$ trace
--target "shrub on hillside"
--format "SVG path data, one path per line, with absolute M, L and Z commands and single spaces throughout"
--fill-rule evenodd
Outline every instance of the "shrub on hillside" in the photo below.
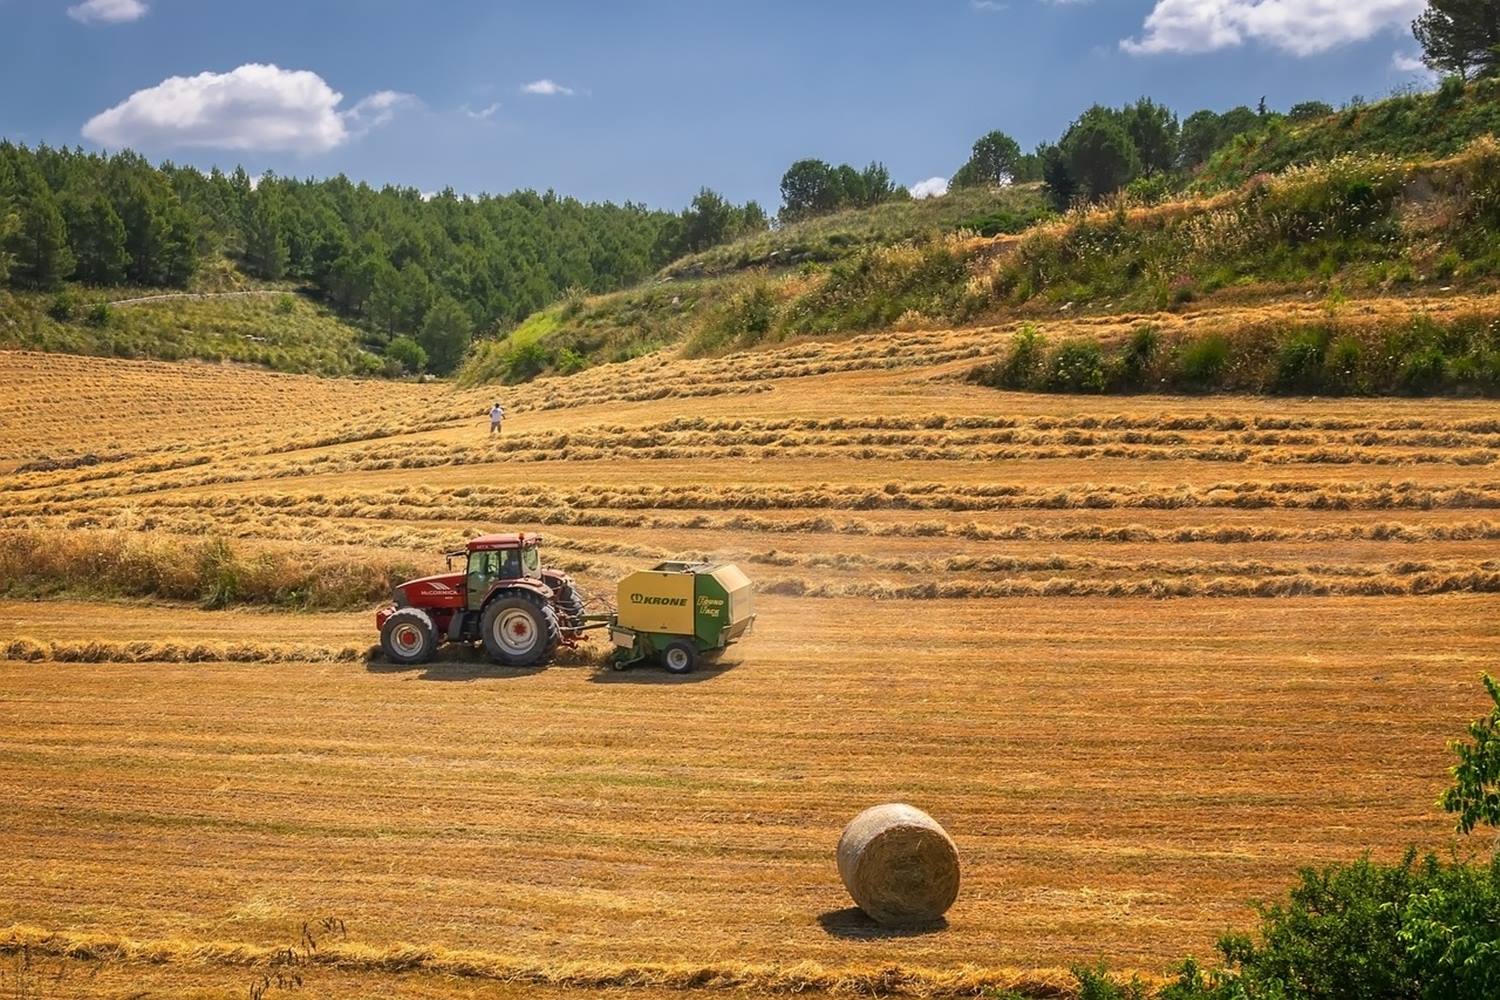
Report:
M 1472 315 L 1440 323 L 1423 316 L 1398 326 L 1351 326 L 1342 330 L 1333 322 L 1212 332 L 1165 345 L 1156 328 L 1142 325 L 1110 351 L 1092 340 L 1068 341 L 1049 352 L 1042 331 L 1030 326 L 1017 334 L 1002 359 L 975 369 L 972 378 L 991 387 L 1066 392 L 1128 392 L 1165 386 L 1192 392 L 1222 390 L 1279 394 L 1500 394 L 1500 319 Z
M 994 297 L 1018 305 L 1041 295 L 1053 301 L 1101 302 L 1156 308 L 1237 282 L 1299 283 L 1343 275 L 1369 287 L 1429 274 L 1430 256 L 1447 242 L 1464 252 L 1459 266 L 1466 277 L 1500 270 L 1500 145 L 1480 140 L 1462 157 L 1423 175 L 1433 192 L 1417 211 L 1401 200 L 1414 170 L 1386 157 L 1341 157 L 1319 165 L 1255 178 L 1241 191 L 1208 199 L 1131 208 L 1124 200 L 1107 210 L 1074 212 L 1064 222 L 1031 231 L 993 272 L 990 292 Z
M 1205 391 L 1219 387 L 1229 362 L 1230 348 L 1228 340 L 1222 334 L 1209 334 L 1189 342 L 1182 350 L 1179 356 L 1176 375 L 1178 383 L 1187 388 L 1198 391 Z
M 533 379 L 547 369 L 551 360 L 545 348 L 540 343 L 528 343 L 512 350 L 505 365 L 505 380 L 513 384 Z
M 1053 391 L 1081 393 L 1102 393 L 1106 387 L 1106 363 L 1102 348 L 1096 340 L 1077 339 L 1061 344 L 1047 360 L 1045 376 L 1046 388 Z
M 1346 335 L 1336 339 L 1329 345 L 1323 361 L 1323 387 L 1330 393 L 1344 395 L 1360 394 L 1366 390 L 1366 382 L 1362 375 L 1364 351 L 1358 338 Z
M 60 322 L 66 322 L 72 319 L 77 308 L 77 296 L 70 290 L 66 289 L 54 296 L 48 306 L 47 312 L 50 317 Z
M 1004 360 L 991 368 L 981 377 L 981 381 L 996 388 L 1023 389 L 1031 387 L 1035 382 L 1045 354 L 1046 341 L 1040 330 L 1033 326 L 1025 325 L 1013 336 L 1010 349 Z
M 1324 364 L 1329 342 L 1328 332 L 1320 328 L 1313 328 L 1294 333 L 1284 338 L 1276 352 L 1274 361 L 1275 369 L 1272 384 L 1273 391 L 1287 393 L 1315 393 L 1325 384 Z
M 965 301 L 969 275 L 962 255 L 954 244 L 967 234 L 958 234 L 949 238 L 934 239 L 922 244 L 908 243 L 862 251 L 830 268 L 822 283 L 796 301 L 788 311 L 787 327 L 794 332 L 812 333 L 883 328 L 911 310 L 929 316 L 961 317 L 966 314 Z
M 1160 336 L 1155 326 L 1146 325 L 1138 328 L 1132 333 L 1112 367 L 1111 385 L 1117 390 L 1136 391 L 1146 388 L 1151 379 L 1153 368 L 1159 352 Z
M 389 342 L 384 351 L 386 358 L 399 367 L 397 374 L 419 374 L 427 366 L 427 352 L 413 339 L 403 336 L 398 336 Z

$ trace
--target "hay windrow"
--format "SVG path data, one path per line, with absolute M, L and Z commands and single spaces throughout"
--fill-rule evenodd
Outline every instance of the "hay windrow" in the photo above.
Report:
M 344 942 L 331 942 L 297 957 L 306 968 L 326 967 L 355 973 L 422 974 L 584 990 L 641 989 L 917 998 L 980 997 L 1008 991 L 1039 1000 L 1070 1000 L 1078 995 L 1074 977 L 1062 969 L 1029 970 L 966 965 L 947 970 L 889 964 L 830 968 L 810 961 L 780 965 L 726 961 L 707 964 L 675 963 L 547 962 L 480 951 L 451 949 L 437 945 L 397 944 L 382 948 Z M 13 954 L 25 946 L 37 954 L 95 962 L 214 965 L 252 969 L 272 967 L 287 953 L 285 948 L 214 939 L 136 939 L 115 935 L 57 931 L 26 925 L 13 925 L 0 931 L 0 954 Z M 1153 976 L 1142 982 L 1162 982 Z
M 343 663 L 363 661 L 372 658 L 379 647 L 358 645 L 326 646 L 307 644 L 279 645 L 248 642 L 106 641 L 100 640 L 64 641 L 18 637 L 0 641 L 0 659 L 21 662 L 92 663 L 157 663 L 170 664 L 193 663 Z

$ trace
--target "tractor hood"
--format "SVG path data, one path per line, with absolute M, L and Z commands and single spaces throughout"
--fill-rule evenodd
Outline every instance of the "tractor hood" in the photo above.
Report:
M 394 588 L 394 595 L 398 605 L 421 608 L 428 607 L 462 607 L 465 601 L 465 577 L 463 573 L 446 573 L 409 581 Z

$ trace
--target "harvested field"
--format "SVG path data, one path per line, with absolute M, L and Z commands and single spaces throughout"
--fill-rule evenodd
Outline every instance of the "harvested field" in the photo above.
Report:
M 1299 864 L 1451 844 L 1448 822 L 1433 805 L 1447 767 L 1445 744 L 1479 708 L 1478 671 L 1492 665 L 1500 623 L 1500 420 L 1492 403 L 1462 400 L 1049 397 L 993 392 L 955 377 L 1011 332 L 1007 328 L 872 335 L 693 362 L 652 357 L 506 391 L 506 435 L 489 440 L 481 414 L 494 391 L 276 376 L 232 368 L 0 353 L 7 436 L 0 464 L 0 845 L 0 966 L 29 954 L 54 995 L 243 995 L 311 925 L 336 917 L 347 929 L 296 966 L 321 995 L 556 996 L 582 985 L 660 992 L 973 994 L 1001 986 L 1057 996 L 1073 963 L 1099 960 L 1152 977 L 1252 917 L 1251 902 L 1280 893 Z M 368 661 L 374 603 L 392 577 L 441 566 L 440 553 L 471 533 L 503 526 L 545 533 L 548 558 L 602 593 L 625 571 L 669 556 L 723 556 L 740 562 L 760 589 L 757 633 L 717 666 L 679 680 L 651 670 L 613 675 L 585 655 L 541 671 L 502 670 L 466 655 L 407 671 Z M 920 805 L 952 834 L 964 859 L 963 889 L 942 931 L 885 937 L 851 913 L 832 861 L 839 830 L 863 807 L 891 799 Z M 1490 302 L 1352 304 L 1371 322 L 1400 311 L 1489 308 Z M 1262 322 L 1267 306 L 1158 318 L 1194 325 Z M 106 392 L 119 419 L 101 427 L 83 398 Z

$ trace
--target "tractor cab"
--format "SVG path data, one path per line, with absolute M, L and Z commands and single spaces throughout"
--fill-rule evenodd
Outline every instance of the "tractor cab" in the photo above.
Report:
M 518 534 L 492 534 L 475 538 L 467 543 L 465 550 L 448 554 L 450 568 L 459 559 L 464 560 L 465 608 L 470 611 L 480 611 L 486 597 L 498 582 L 517 580 L 542 580 L 542 572 L 539 548 L 542 536 Z

